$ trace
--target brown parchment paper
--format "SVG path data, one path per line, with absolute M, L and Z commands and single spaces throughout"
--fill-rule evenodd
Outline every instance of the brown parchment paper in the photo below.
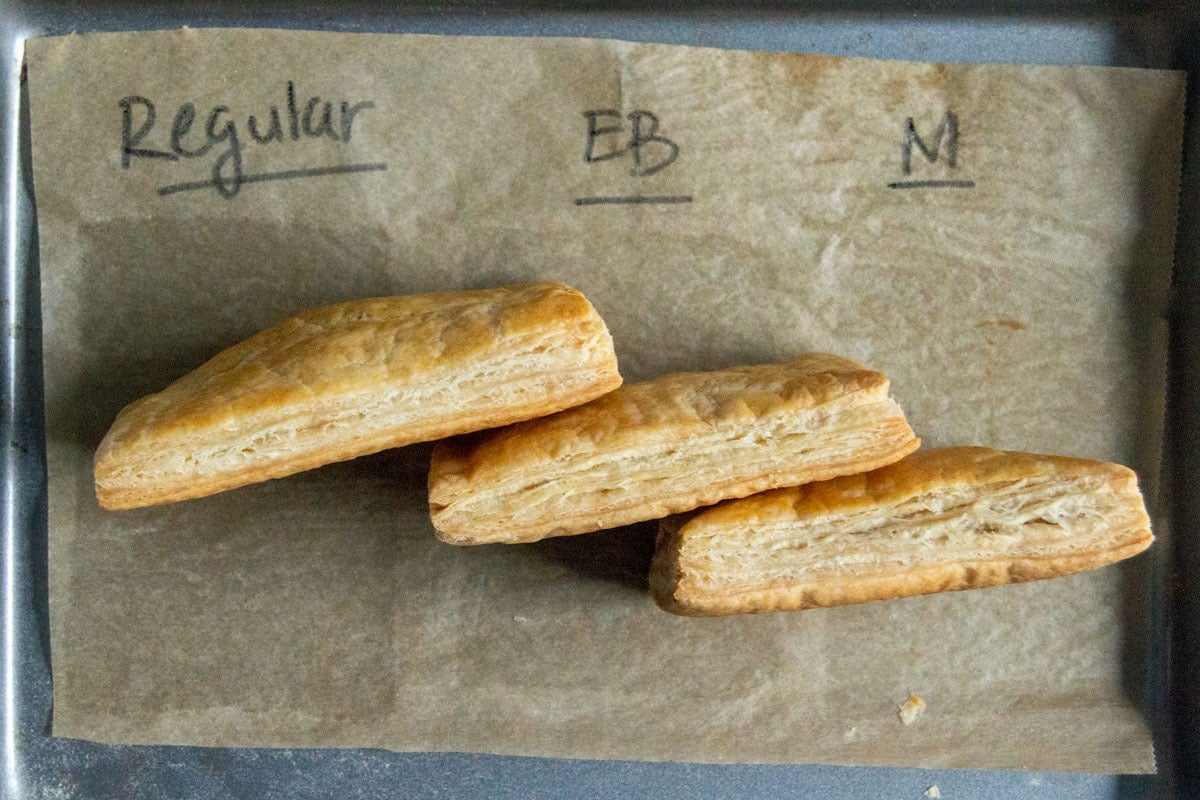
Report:
M 352 298 L 556 278 L 583 289 L 609 322 L 627 380 L 678 370 L 781 360 L 810 349 L 846 354 L 887 372 L 925 446 L 972 443 L 1115 460 L 1133 466 L 1155 498 L 1163 406 L 1167 299 L 1175 221 L 1183 84 L 1180 74 L 1119 69 L 920 64 L 583 40 L 470 38 L 233 30 L 188 30 L 61 37 L 28 42 L 27 59 L 41 261 L 49 466 L 51 618 L 55 734 L 113 742 L 275 746 L 361 746 L 602 758 L 996 767 L 1132 772 L 1155 769 L 1142 700 L 1145 605 L 1153 556 L 1057 581 L 795 614 L 711 620 L 679 619 L 657 611 L 644 590 L 654 525 L 523 546 L 458 549 L 435 541 L 425 510 L 428 446 L 415 446 L 184 504 L 103 514 L 93 497 L 90 455 L 118 410 L 256 330 L 304 307 Z M 244 176 L 350 166 L 359 171 L 243 181 L 230 199 L 207 181 L 229 138 L 191 157 L 122 156 L 123 97 L 153 102 L 157 121 L 132 147 L 166 152 L 202 150 L 212 107 L 214 140 L 235 121 Z M 593 159 L 627 146 L 636 111 L 643 147 L 587 163 L 587 111 L 596 111 Z M 929 705 L 915 725 L 901 725 L 896 708 L 913 691 Z M 280 113 L 280 141 L 254 142 L 246 115 L 268 136 L 271 105 Z M 668 196 L 673 202 L 578 204 L 577 199 Z M 975 186 L 888 188 L 903 180 L 973 181 Z M 902 162 L 907 117 L 918 136 L 906 175 Z M 131 135 L 144 123 L 146 105 L 128 99 Z M 342 102 L 361 106 L 344 140 Z M 182 103 L 194 103 L 194 123 L 176 122 Z

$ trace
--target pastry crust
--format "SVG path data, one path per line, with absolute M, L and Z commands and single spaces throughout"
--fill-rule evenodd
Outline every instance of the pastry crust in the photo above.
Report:
M 124 509 L 198 497 L 386 449 L 533 418 L 585 402 L 616 388 L 621 382 L 610 336 L 597 312 L 580 292 L 558 283 L 534 283 L 485 290 L 367 299 L 309 310 L 228 349 L 158 393 L 135 401 L 120 413 L 95 455 L 96 494 L 104 509 Z
M 785 364 L 741 367 L 712 372 L 675 374 L 628 386 L 577 408 L 503 429 L 440 444 L 434 450 L 430 475 L 431 516 L 439 537 L 454 544 L 513 543 L 584 533 L 650 519 L 773 488 L 872 469 L 903 457 L 919 445 L 899 406 L 888 395 L 889 381 L 884 375 L 838 356 L 811 352 Z
M 661 607 L 676 614 L 704 616 L 805 609 L 1043 579 L 1097 568 L 1145 550 L 1154 541 L 1135 473 L 1125 467 L 1098 461 L 969 447 L 922 451 L 873 472 L 768 492 L 662 521 L 650 578 L 651 592 Z

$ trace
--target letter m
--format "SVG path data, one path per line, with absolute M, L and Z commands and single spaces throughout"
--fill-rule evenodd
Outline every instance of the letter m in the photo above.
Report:
M 932 146 L 927 145 L 917 132 L 912 117 L 906 118 L 902 156 L 902 168 L 905 175 L 911 174 L 911 161 L 914 145 L 931 164 L 936 163 L 944 138 L 946 146 L 947 163 L 953 169 L 956 165 L 958 130 L 958 119 L 952 111 L 947 110 L 932 137 Z

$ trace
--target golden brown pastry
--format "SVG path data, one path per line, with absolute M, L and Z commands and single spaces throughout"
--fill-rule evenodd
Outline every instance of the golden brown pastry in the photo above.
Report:
M 969 447 L 922 451 L 873 472 L 767 492 L 662 522 L 650 580 L 654 599 L 666 610 L 683 615 L 718 615 L 804 609 L 1050 578 L 1095 568 L 1132 556 L 1154 541 L 1135 474 L 1123 466 L 1087 460 Z
M 230 348 L 161 391 L 125 407 L 101 443 L 95 457 L 96 493 L 103 508 L 122 509 L 193 498 L 398 446 L 501 425 L 558 411 L 611 391 L 621 383 L 611 339 L 603 321 L 582 294 L 560 283 L 535 283 L 485 290 L 369 299 L 309 310 Z
M 439 445 L 434 450 L 430 476 L 431 517 L 440 539 L 457 544 L 514 543 L 588 532 L 650 519 L 771 488 L 865 471 L 899 459 L 919 446 L 899 406 L 888 396 L 889 379 L 850 360 L 826 354 L 806 354 L 787 364 L 742 367 L 703 373 L 676 374 L 622 388 L 585 405 L 541 419 Z

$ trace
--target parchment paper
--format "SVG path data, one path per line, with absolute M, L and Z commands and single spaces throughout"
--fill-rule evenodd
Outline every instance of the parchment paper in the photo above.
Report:
M 1057 581 L 803 613 L 713 620 L 679 619 L 657 611 L 644 590 L 654 525 L 521 546 L 459 549 L 436 542 L 425 511 L 428 446 L 417 446 L 191 502 L 122 513 L 101 513 L 93 496 L 90 455 L 118 410 L 244 337 L 304 307 L 367 296 L 557 278 L 584 290 L 609 322 L 628 381 L 676 370 L 782 360 L 809 349 L 846 354 L 887 372 L 925 446 L 972 443 L 1121 461 L 1136 468 L 1155 498 L 1163 406 L 1167 300 L 1176 208 L 1183 80 L 1180 74 L 1119 69 L 918 64 L 581 40 L 465 38 L 231 30 L 187 30 L 31 40 L 27 53 L 42 278 L 49 469 L 54 734 L 113 742 L 273 746 L 368 746 L 599 758 L 996 767 L 1137 772 L 1155 768 L 1142 702 L 1145 602 L 1154 552 L 1127 564 Z M 896 711 L 911 691 L 926 699 L 926 715 L 904 727 Z M 202 150 L 210 110 L 220 105 L 206 154 L 172 159 L 132 151 L 180 152 Z M 281 117 L 276 141 L 254 142 L 246 115 L 269 137 L 272 104 Z M 240 144 L 241 183 L 225 126 L 232 118 Z M 358 109 L 344 138 L 341 102 Z M 140 136 L 151 102 L 157 120 Z M 210 176 L 222 157 L 220 191 Z

